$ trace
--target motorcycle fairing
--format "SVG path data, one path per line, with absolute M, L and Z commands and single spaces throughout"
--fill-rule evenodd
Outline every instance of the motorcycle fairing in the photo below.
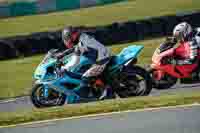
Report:
M 175 77 L 180 78 L 184 78 L 191 77 L 191 72 L 198 66 L 197 64 L 185 65 L 179 65 L 173 66 L 175 65 L 167 64 L 169 65 L 164 65 L 156 66 L 155 69 L 159 70 L 162 74 L 163 75 L 166 73 Z
M 114 56 L 111 63 L 113 68 L 114 68 L 116 67 L 124 64 L 132 59 L 136 58 L 140 52 L 144 47 L 145 46 L 137 45 L 130 45 L 132 46 L 128 46 L 128 47 L 123 49 L 117 56 Z
M 57 78 L 55 73 L 50 75 L 51 74 L 47 74 L 47 68 L 48 68 L 52 66 L 53 68 L 54 63 L 55 65 L 56 60 L 52 58 L 48 60 L 48 63 L 40 63 L 39 65 L 36 69 L 33 76 L 34 78 L 35 79 L 49 81 L 47 80 L 52 80 Z

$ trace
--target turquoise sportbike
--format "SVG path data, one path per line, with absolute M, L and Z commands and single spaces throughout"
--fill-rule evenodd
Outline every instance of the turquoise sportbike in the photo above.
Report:
M 150 76 L 148 72 L 140 66 L 136 65 L 137 61 L 137 57 L 143 48 L 143 46 L 139 45 L 133 45 L 125 48 L 117 55 L 111 56 L 110 60 L 106 68 L 102 74 L 96 78 L 92 80 L 89 86 L 91 88 L 87 98 L 80 97 L 79 93 L 76 93 L 79 91 L 80 87 L 81 78 L 84 71 L 88 69 L 94 62 L 92 62 L 85 57 L 81 55 L 79 65 L 67 71 L 63 74 L 59 73 L 63 64 L 69 63 L 73 54 L 73 50 L 69 49 L 66 54 L 63 58 L 59 59 L 54 56 L 60 52 L 55 49 L 48 51 L 48 52 L 40 64 L 39 64 L 34 73 L 34 77 L 35 81 L 32 89 L 31 98 L 32 103 L 38 108 L 43 107 L 56 106 L 65 104 L 78 103 L 99 100 L 99 98 L 102 94 L 104 89 L 108 89 L 108 92 L 105 98 L 112 98 L 119 97 L 124 98 L 134 96 L 144 96 L 149 94 L 152 89 L 152 85 Z

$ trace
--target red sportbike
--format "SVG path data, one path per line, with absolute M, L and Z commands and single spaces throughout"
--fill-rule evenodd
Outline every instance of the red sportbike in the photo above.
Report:
M 198 51 L 198 60 L 197 62 L 193 64 L 179 65 L 173 65 L 173 60 L 179 59 L 183 59 L 188 57 L 190 53 L 189 48 L 189 44 L 190 43 L 186 42 L 177 47 L 177 48 L 174 47 L 175 43 L 164 43 L 159 46 L 155 51 L 152 58 L 152 62 L 150 71 L 151 73 L 153 85 L 154 88 L 161 89 L 165 89 L 169 88 L 175 84 L 176 84 L 178 78 L 179 80 L 180 78 L 181 83 L 195 83 L 199 81 L 200 73 L 200 67 L 198 62 L 200 61 L 200 51 Z

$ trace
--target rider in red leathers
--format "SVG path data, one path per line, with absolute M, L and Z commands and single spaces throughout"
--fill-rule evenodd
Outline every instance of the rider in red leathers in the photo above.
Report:
M 172 64 L 177 65 L 193 64 L 194 63 L 197 61 L 197 58 L 196 58 L 198 54 L 198 46 L 200 42 L 200 35 L 198 38 L 198 32 L 199 32 L 198 28 L 194 30 L 192 29 L 191 25 L 186 22 L 183 22 L 179 24 L 175 26 L 175 27 L 173 31 L 173 36 L 179 43 L 179 45 L 183 45 L 186 42 L 188 42 L 189 46 L 189 49 L 186 49 L 185 54 L 187 54 L 185 59 L 179 59 L 173 60 Z

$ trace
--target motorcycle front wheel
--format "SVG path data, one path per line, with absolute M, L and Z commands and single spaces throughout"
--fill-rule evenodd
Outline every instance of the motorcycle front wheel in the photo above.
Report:
M 152 89 L 152 85 L 151 78 L 149 74 L 146 70 L 141 67 L 137 66 L 130 66 L 132 67 L 125 68 L 119 76 L 116 83 L 115 84 L 116 91 L 119 96 L 123 98 L 129 97 L 132 96 L 144 96 L 149 95 Z M 117 87 L 116 85 L 117 84 Z
M 31 94 L 31 101 L 35 107 L 40 108 L 47 107 L 56 106 L 60 106 L 64 104 L 65 102 L 66 96 L 64 94 L 60 94 L 54 90 L 53 89 L 49 89 L 49 90 L 48 94 L 49 92 L 47 99 L 44 95 L 44 86 L 41 84 L 35 84 L 32 89 Z
M 177 78 L 175 77 L 170 76 L 169 74 L 165 74 L 160 80 L 156 80 L 156 70 L 151 70 L 150 72 L 151 74 L 153 86 L 153 88 L 160 89 L 168 89 L 175 85 L 177 81 Z

